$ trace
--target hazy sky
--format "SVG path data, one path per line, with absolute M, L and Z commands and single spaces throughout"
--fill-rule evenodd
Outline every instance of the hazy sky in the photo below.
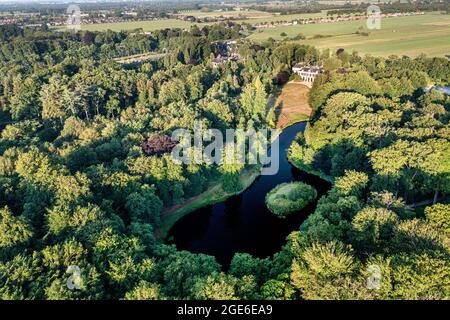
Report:
M 96 2 L 149 2 L 153 1 L 158 2 L 168 1 L 166 0 L 0 0 L 0 3 L 12 3 L 10 4 L 19 3 L 39 3 L 43 4 L 60 3 L 76 3 L 91 2 L 95 3 Z M 209 0 L 202 0 L 202 2 L 206 2 Z M 167 0 L 170 1 L 177 1 L 175 0 Z
M 162 2 L 167 1 L 176 2 L 177 0 L 5 0 L 0 0 L 0 3 L 40 3 L 44 4 L 53 3 L 72 3 L 93 2 Z M 202 2 L 207 2 L 210 0 L 202 0 Z M 182 2 L 184 1 L 182 0 L 178 0 Z

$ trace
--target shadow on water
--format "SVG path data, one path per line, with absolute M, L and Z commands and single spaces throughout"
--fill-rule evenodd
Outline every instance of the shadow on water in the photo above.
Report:
M 319 197 L 326 193 L 331 187 L 330 183 L 319 178 L 301 171 L 292 166 L 287 159 L 287 150 L 298 132 L 303 132 L 307 123 L 299 123 L 286 128 L 279 137 L 280 155 L 280 165 L 277 174 L 268 176 L 259 176 L 253 184 L 245 191 L 239 195 L 232 197 L 221 203 L 199 209 L 178 220 L 169 232 L 170 243 L 174 243 L 179 250 L 187 250 L 194 253 L 202 253 L 215 256 L 218 262 L 227 270 L 234 254 L 238 252 L 246 252 L 258 257 L 266 257 L 278 252 L 285 243 L 287 235 L 291 232 L 297 230 L 303 221 L 314 211 L 317 202 L 312 203 L 300 211 L 291 214 L 285 219 L 278 218 L 267 209 L 264 201 L 266 193 L 280 183 L 294 181 L 302 181 L 311 185 L 317 189 Z

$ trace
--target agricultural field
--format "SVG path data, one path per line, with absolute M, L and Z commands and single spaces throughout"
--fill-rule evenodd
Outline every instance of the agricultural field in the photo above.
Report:
M 215 17 L 219 17 L 221 16 L 228 17 L 245 16 L 249 18 L 260 18 L 269 17 L 273 16 L 273 14 L 266 12 L 254 10 L 228 11 L 212 11 L 208 12 L 199 10 L 193 10 L 191 11 L 182 11 L 178 14 L 183 15 L 188 15 L 193 16 L 198 18 Z
M 385 3 L 391 3 L 391 1 L 387 0 L 320 0 L 316 3 L 330 5 L 334 5 L 339 4 L 337 5 L 351 4 L 370 3 L 376 4 Z M 410 0 L 398 0 L 395 2 L 400 3 L 409 3 Z
M 450 16 L 436 12 L 418 16 L 383 18 L 380 30 L 368 30 L 365 20 L 357 21 L 347 21 L 331 23 L 285 26 L 263 29 L 259 29 L 248 36 L 251 40 L 262 42 L 270 38 L 279 40 L 296 36 L 300 34 L 306 35 L 307 40 L 297 40 L 296 42 L 315 46 L 321 49 L 328 48 L 332 50 L 343 48 L 349 51 L 356 51 L 362 54 L 370 54 L 378 56 L 401 55 L 416 56 L 422 53 L 432 56 L 445 56 L 450 54 Z M 82 25 L 82 30 L 101 31 L 109 29 L 115 31 L 141 29 L 145 31 L 152 31 L 167 28 L 188 28 L 195 23 L 174 19 L 165 19 L 163 20 L 141 21 L 113 23 Z M 250 15 L 250 19 L 236 21 L 254 24 L 263 22 L 282 21 L 287 21 L 325 16 L 326 12 L 307 14 L 277 15 L 256 11 L 247 11 L 209 12 L 193 11 L 188 14 L 209 16 L 225 14 L 240 14 Z M 369 35 L 355 34 L 358 30 Z M 318 34 L 323 37 L 315 38 Z M 285 37 L 280 35 L 286 33 Z
M 262 29 L 252 34 L 248 38 L 258 41 L 264 41 L 270 38 L 282 39 L 281 32 L 287 33 L 287 37 L 293 37 L 301 33 L 308 39 L 295 42 L 312 45 L 322 49 L 328 48 L 334 50 L 342 47 L 348 51 L 356 51 L 363 54 L 370 54 L 380 56 L 388 56 L 392 54 L 414 56 L 424 53 L 431 56 L 444 56 L 450 54 L 450 15 L 438 13 L 430 13 L 418 16 L 383 18 L 381 22 L 381 30 L 367 30 L 366 21 L 348 21 L 332 23 L 300 25 Z M 357 31 L 368 32 L 367 36 L 356 34 Z M 320 38 L 312 38 L 316 35 L 327 36 Z
M 81 30 L 100 31 L 110 30 L 115 31 L 132 30 L 141 28 L 145 31 L 151 31 L 168 28 L 188 28 L 194 25 L 205 25 L 209 23 L 192 23 L 192 22 L 175 19 L 164 19 L 160 20 L 140 21 L 110 23 L 92 24 L 86 24 L 81 26 Z M 189 11 L 182 11 L 181 15 L 190 15 L 198 17 L 210 17 L 225 16 L 229 17 L 241 15 L 246 17 L 249 19 L 236 20 L 236 22 L 240 23 L 244 22 L 254 24 L 266 22 L 287 21 L 298 19 L 316 18 L 319 17 L 326 16 L 326 12 L 301 14 L 282 15 L 278 15 L 265 12 L 253 11 L 235 11 L 213 12 Z M 63 27 L 57 29 L 62 30 L 65 28 Z
M 322 18 L 321 17 L 326 17 L 326 11 L 321 11 L 323 12 L 315 13 L 309 13 L 295 14 L 279 15 L 273 14 L 269 16 L 263 17 L 251 17 L 250 19 L 246 20 L 242 20 L 242 22 L 247 22 L 251 24 L 261 23 L 266 22 L 271 23 L 269 22 L 285 21 L 289 21 L 297 19 Z
M 180 15 L 190 15 L 198 18 L 215 17 L 237 17 L 242 16 L 248 19 L 236 20 L 238 22 L 247 22 L 253 24 L 264 22 L 288 21 L 296 19 L 300 19 L 317 18 L 326 16 L 326 10 L 319 13 L 290 14 L 286 15 L 282 15 L 274 13 L 252 10 L 247 11 L 243 10 L 241 11 L 214 11 L 210 12 L 194 11 L 184 11 L 180 12 Z
M 141 28 L 145 31 L 151 31 L 163 29 L 168 28 L 188 28 L 193 24 L 189 22 L 176 19 L 160 19 L 162 20 L 138 21 L 124 22 L 112 23 L 90 24 L 86 24 L 81 26 L 81 30 L 98 31 L 113 30 L 111 31 L 133 30 Z

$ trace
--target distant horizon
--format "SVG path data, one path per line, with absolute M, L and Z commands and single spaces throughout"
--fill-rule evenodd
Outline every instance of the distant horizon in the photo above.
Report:
M 77 1 L 69 0 L 51 0 L 47 1 L 39 0 L 0 0 L 0 4 L 22 4 L 31 3 L 44 4 L 42 5 L 48 4 L 52 4 L 75 3 L 98 3 L 119 2 L 192 2 L 196 0 L 75 0 Z M 210 0 L 204 0 L 202 2 L 212 1 Z
M 50 4 L 73 3 L 98 3 L 119 2 L 203 2 L 216 1 L 214 0 L 204 0 L 200 1 L 194 0 L 75 0 L 77 1 L 69 0 L 0 0 L 0 4 L 14 4 L 18 3 L 23 4 L 29 3 Z M 238 1 L 229 1 L 232 2 L 249 2 L 245 0 L 241 1 L 237 0 Z M 255 0 L 256 3 L 259 0 Z
M 74 0 L 15 0 L 0 0 L 0 4 L 24 4 L 28 3 L 39 4 L 52 4 L 75 3 L 112 3 L 112 2 L 116 3 L 137 2 L 194 2 L 203 3 L 207 2 L 226 3 L 235 2 L 233 3 L 256 2 L 265 2 L 262 0 L 231 0 L 227 1 L 215 0 Z M 334 0 L 336 1 L 340 1 L 344 2 L 348 0 Z M 308 0 L 311 1 L 319 1 L 317 0 Z M 353 2 L 353 0 L 350 1 Z

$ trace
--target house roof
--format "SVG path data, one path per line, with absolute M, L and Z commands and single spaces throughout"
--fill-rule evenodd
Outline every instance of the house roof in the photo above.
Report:
M 306 64 L 303 62 L 299 63 L 297 63 L 292 67 L 295 68 L 301 68 L 305 66 Z
M 298 63 L 294 65 L 293 69 L 301 69 L 298 71 L 302 72 L 319 73 L 323 71 L 323 67 L 315 65 L 307 65 L 304 63 Z

